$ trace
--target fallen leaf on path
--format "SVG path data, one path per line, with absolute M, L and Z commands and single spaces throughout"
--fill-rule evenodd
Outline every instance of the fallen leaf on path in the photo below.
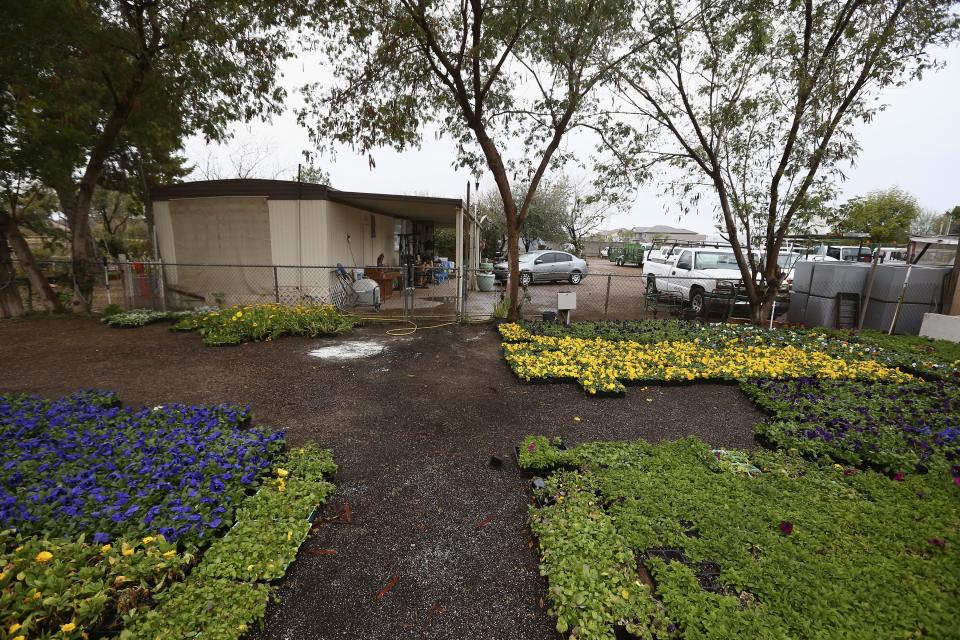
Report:
M 338 512 L 337 516 L 337 520 L 343 523 L 348 524 L 352 524 L 353 522 L 352 508 L 350 507 L 349 503 L 345 503 Z
M 539 606 L 541 609 L 544 608 L 545 604 L 544 600 L 545 599 L 541 598 L 539 600 Z
M 493 515 L 489 515 L 483 520 L 477 524 L 475 528 L 478 530 L 483 528 L 487 526 L 494 520 L 495 516 Z
M 313 556 L 337 556 L 337 553 L 336 549 L 308 549 L 306 553 Z
M 397 583 L 399 579 L 399 575 L 395 575 L 382 589 L 378 591 L 375 600 L 382 600 L 385 596 Z
M 442 603 L 441 601 L 437 601 L 432 604 L 430 611 L 430 614 L 437 614 L 437 615 L 445 613 L 447 609 Z
M 573 419 L 576 422 L 580 422 L 581 420 L 582 419 L 578 416 L 574 416 Z

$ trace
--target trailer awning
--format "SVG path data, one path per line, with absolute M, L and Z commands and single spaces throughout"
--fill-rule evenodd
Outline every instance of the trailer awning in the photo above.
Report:
M 329 200 L 375 213 L 420 222 L 431 222 L 443 226 L 455 226 L 458 212 L 463 208 L 464 216 L 473 220 L 460 199 L 419 196 L 357 192 L 349 192 L 329 189 L 327 195 Z
M 432 222 L 441 226 L 455 226 L 460 208 L 469 221 L 473 219 L 460 199 L 410 195 L 341 191 L 325 185 L 293 181 L 250 179 L 223 179 L 172 184 L 154 188 L 150 194 L 152 202 L 191 198 L 256 196 L 274 200 L 328 200 L 373 213 L 420 222 Z

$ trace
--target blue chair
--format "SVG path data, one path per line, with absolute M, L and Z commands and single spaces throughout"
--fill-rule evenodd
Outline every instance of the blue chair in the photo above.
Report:
M 442 284 L 448 280 L 450 273 L 449 265 L 451 261 L 441 261 L 434 268 L 434 279 L 437 284 Z

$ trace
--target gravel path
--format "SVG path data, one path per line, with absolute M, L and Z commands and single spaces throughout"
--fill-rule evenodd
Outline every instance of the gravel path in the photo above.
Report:
M 79 319 L 0 323 L 0 392 L 23 391 L 53 396 L 85 388 L 112 389 L 129 405 L 175 402 L 250 403 L 257 423 L 285 430 L 290 444 L 315 441 L 333 449 L 340 468 L 338 490 L 281 585 L 278 602 L 270 605 L 264 629 L 254 637 L 287 640 L 341 638 L 554 639 L 553 622 L 539 603 L 545 591 L 524 520 L 529 493 L 513 459 L 512 449 L 525 434 L 561 435 L 569 444 L 592 439 L 669 438 L 697 434 L 716 446 L 747 447 L 754 445 L 751 426 L 760 416 L 734 386 L 629 388 L 623 399 L 590 399 L 575 383 L 533 386 L 518 384 L 503 361 L 497 335 L 491 327 L 451 327 L 422 331 L 410 337 L 388 337 L 383 327 L 366 327 L 341 340 L 285 338 L 276 342 L 206 349 L 196 335 L 171 333 L 163 325 L 122 331 Z M 494 454 L 505 461 L 499 470 L 488 464 Z M 344 340 L 361 343 L 342 350 Z M 349 504 L 352 521 L 341 513 Z

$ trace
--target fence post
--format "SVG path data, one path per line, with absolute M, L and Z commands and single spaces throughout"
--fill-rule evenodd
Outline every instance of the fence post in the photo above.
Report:
M 118 257 L 118 265 L 120 269 L 121 280 L 123 291 L 124 303 L 124 307 L 129 309 L 133 306 L 132 303 L 133 296 L 132 291 L 132 282 L 129 265 L 125 254 L 120 254 Z
M 607 319 L 609 300 L 611 286 L 612 276 L 611 274 L 608 274 L 607 281 L 605 298 L 604 311 L 604 320 Z
M 160 291 L 161 301 L 161 307 L 163 311 L 167 311 L 167 305 L 165 289 L 164 268 L 164 264 L 162 258 L 159 261 L 159 273 L 158 282 Z
M 109 276 L 108 264 L 105 258 L 103 264 L 104 275 L 108 306 L 112 305 L 111 288 Z
M 278 269 L 275 264 L 273 267 L 274 293 L 275 291 L 275 302 L 278 303 L 280 302 L 278 280 Z

